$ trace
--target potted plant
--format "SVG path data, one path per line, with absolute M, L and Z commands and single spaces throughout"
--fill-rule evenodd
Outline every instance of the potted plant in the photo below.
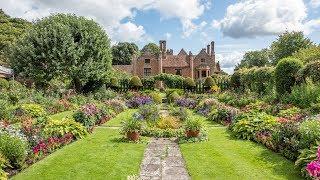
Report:
M 127 138 L 132 141 L 136 141 L 139 140 L 140 134 L 141 128 L 142 130 L 142 125 L 141 121 L 137 120 L 132 118 L 133 119 L 130 119 L 122 123 L 122 130 L 125 135 L 126 133 Z
M 184 126 L 186 135 L 189 138 L 194 137 L 198 137 L 201 129 L 203 125 L 202 126 L 202 122 L 198 119 L 187 119 L 185 122 Z

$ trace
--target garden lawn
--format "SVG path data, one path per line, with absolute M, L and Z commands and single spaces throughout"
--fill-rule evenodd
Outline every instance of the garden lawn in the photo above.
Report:
M 117 142 L 117 138 L 121 137 L 117 129 L 98 127 L 94 132 L 94 133 L 83 139 L 75 142 L 55 152 L 39 162 L 31 166 L 12 178 L 16 180 L 29 180 L 39 179 L 43 180 L 48 179 L 65 179 L 63 180 L 72 179 L 126 179 L 128 175 L 139 174 L 139 167 L 142 160 L 144 151 L 146 144 L 122 143 Z
M 299 175 L 299 171 L 294 169 L 294 163 L 260 145 L 253 142 L 235 139 L 231 138 L 227 132 L 225 127 L 211 127 L 213 126 L 207 128 L 209 141 L 198 143 L 180 144 L 182 153 L 187 165 L 187 167 L 192 179 L 291 179 L 289 180 L 298 179 L 302 179 Z M 204 117 L 201 118 L 205 121 Z M 199 116 L 195 117 L 199 119 Z M 205 122 L 209 124 L 211 123 Z
M 121 122 L 131 118 L 133 113 L 137 112 L 137 109 L 129 109 L 125 111 L 124 111 L 119 114 L 114 118 L 113 118 L 109 121 L 102 126 L 113 127 L 119 127 L 121 126 Z

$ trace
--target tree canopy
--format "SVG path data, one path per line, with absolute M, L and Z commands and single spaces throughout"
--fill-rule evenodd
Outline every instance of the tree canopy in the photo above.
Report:
M 139 49 L 137 45 L 133 43 L 125 42 L 121 42 L 112 47 L 112 53 L 113 57 L 112 64 L 115 65 L 127 65 L 131 64 L 131 63 L 133 56 L 138 54 L 139 53 Z
M 305 49 L 302 49 L 297 52 L 293 54 L 293 57 L 301 60 L 305 63 L 313 62 L 316 61 L 320 61 L 320 45 L 316 46 L 313 46 L 309 48 Z
M 70 14 L 55 14 L 37 21 L 34 25 L 23 38 L 19 40 L 13 48 L 10 57 L 10 62 L 15 72 L 25 77 L 30 78 L 38 85 L 45 86 L 54 78 L 63 78 L 71 81 L 77 91 L 84 91 L 94 85 L 100 84 L 104 78 L 106 73 L 111 70 L 111 54 L 110 41 L 104 30 L 95 22 L 82 17 L 78 17 Z
M 20 37 L 25 34 L 26 30 L 30 28 L 32 24 L 29 22 L 25 20 L 18 18 L 11 18 L 10 16 L 6 15 L 2 9 L 0 9 L 0 65 L 2 64 L 6 64 L 8 63 L 7 54 L 8 47 L 12 44 Z
M 246 52 L 242 59 L 240 63 L 236 68 L 236 69 L 243 68 L 249 68 L 257 66 L 257 67 L 261 67 L 266 65 L 269 64 L 269 57 L 268 50 L 266 49 L 261 49 L 263 50 L 251 51 Z
M 289 32 L 287 31 L 279 36 L 277 40 L 273 42 L 270 49 L 271 49 L 272 62 L 275 66 L 277 64 L 279 60 L 293 55 L 295 53 L 302 49 L 310 48 L 313 44 L 309 38 L 306 38 L 302 32 Z
M 158 56 L 160 53 L 160 48 L 154 43 L 150 43 L 146 45 L 142 48 L 141 52 L 144 53 L 149 52 L 154 55 Z

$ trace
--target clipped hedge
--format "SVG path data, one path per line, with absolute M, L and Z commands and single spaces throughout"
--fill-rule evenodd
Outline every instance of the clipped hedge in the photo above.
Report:
M 183 86 L 184 78 L 182 76 L 170 74 L 162 73 L 160 74 L 159 74 L 154 77 L 155 79 L 155 80 L 159 81 L 163 81 L 166 85 L 167 87 L 172 88 L 180 88 L 180 90 Z
M 137 76 L 133 76 L 130 81 L 130 83 L 131 87 L 135 88 L 139 88 L 143 86 L 143 85 L 139 77 Z

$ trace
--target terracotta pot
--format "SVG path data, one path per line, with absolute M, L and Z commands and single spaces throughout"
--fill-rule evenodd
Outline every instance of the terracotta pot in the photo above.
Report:
M 132 141 L 136 141 L 139 140 L 140 134 L 139 132 L 127 132 L 127 138 Z
M 193 137 L 198 137 L 200 132 L 199 130 L 193 131 L 192 130 L 188 130 L 187 132 L 186 130 L 186 135 L 188 138 Z

